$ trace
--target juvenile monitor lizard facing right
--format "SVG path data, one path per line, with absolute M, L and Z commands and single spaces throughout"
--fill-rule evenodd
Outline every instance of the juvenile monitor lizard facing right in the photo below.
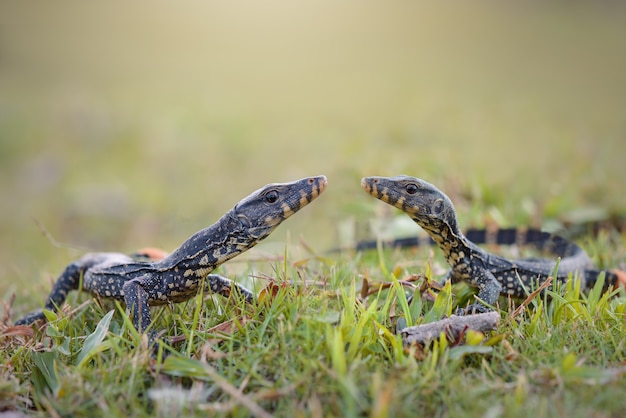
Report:
M 227 296 L 233 291 L 240 294 L 248 301 L 255 299 L 252 292 L 222 276 L 210 273 L 222 264 L 251 248 L 271 234 L 278 225 L 316 199 L 327 188 L 326 176 L 314 176 L 287 183 L 274 183 L 264 186 L 243 199 L 212 225 L 194 234 L 169 255 L 148 250 L 129 256 L 117 253 L 96 253 L 88 254 L 68 266 L 57 280 L 44 305 L 44 309 L 56 311 L 65 300 L 69 291 L 78 289 L 81 285 L 83 290 L 97 296 L 124 301 L 137 330 L 145 333 L 151 323 L 150 306 L 186 301 L 196 295 L 203 285 L 215 293 Z M 36 309 L 17 321 L 15 325 L 27 325 L 46 317 L 41 309 Z
M 394 177 L 363 177 L 361 184 L 365 191 L 384 202 L 401 209 L 429 234 L 443 252 L 447 261 L 451 267 L 447 277 L 454 283 L 464 281 L 478 289 L 478 298 L 488 305 L 494 305 L 500 294 L 522 297 L 526 296 L 528 291 L 534 289 L 552 275 L 557 264 L 556 260 L 540 259 L 530 259 L 512 260 L 486 252 L 465 237 L 460 230 L 454 206 L 448 196 L 431 184 L 416 178 L 402 175 Z M 577 274 L 582 283 L 582 287 L 587 289 L 592 288 L 601 272 L 605 272 L 605 290 L 620 286 L 626 287 L 626 273 L 617 270 L 605 271 L 595 268 L 586 252 L 577 245 L 557 236 L 546 233 L 536 239 L 534 244 L 541 249 L 549 250 L 557 257 L 561 257 L 555 281 L 563 283 L 568 279 L 570 273 Z M 459 309 L 458 314 L 489 311 L 488 307 L 480 303 L 474 303 L 464 309 Z

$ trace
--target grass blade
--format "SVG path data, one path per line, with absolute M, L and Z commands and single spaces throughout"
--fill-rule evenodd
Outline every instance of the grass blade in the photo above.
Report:
M 76 360 L 78 367 L 83 367 L 93 355 L 103 350 L 105 348 L 100 346 L 108 331 L 114 310 L 111 310 L 99 321 L 94 332 L 87 337 L 79 354 Z

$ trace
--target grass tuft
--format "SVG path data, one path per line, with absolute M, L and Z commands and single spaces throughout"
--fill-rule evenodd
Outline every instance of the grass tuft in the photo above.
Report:
M 121 306 L 108 303 L 81 304 L 78 296 L 70 297 L 69 304 L 82 306 L 79 311 L 62 310 L 31 337 L 2 336 L 3 382 L 0 400 L 11 409 L 62 415 L 88 416 L 98 409 L 108 416 L 123 416 L 135 411 L 162 416 L 172 413 L 244 416 L 287 415 L 408 415 L 417 408 L 425 414 L 449 416 L 500 413 L 515 416 L 527 413 L 583 415 L 592 412 L 619 415 L 625 407 L 620 395 L 626 388 L 625 302 L 618 292 L 601 294 L 602 278 L 590 293 L 581 292 L 576 279 L 553 291 L 549 300 L 537 296 L 514 317 L 504 311 L 501 326 L 489 335 L 468 331 L 462 341 L 450 344 L 443 334 L 428 347 L 405 347 L 395 331 L 399 323 L 415 324 L 436 321 L 450 314 L 462 300 L 455 297 L 464 286 L 445 284 L 437 293 L 429 289 L 431 270 L 414 280 L 412 267 L 385 269 L 408 257 L 421 257 L 419 252 L 387 250 L 361 254 L 359 271 L 349 259 L 281 262 L 275 270 L 279 279 L 260 279 L 262 300 L 250 306 L 235 296 L 227 299 L 213 295 L 200 295 L 186 303 L 155 309 L 153 329 L 164 329 L 166 341 L 154 357 L 145 338 L 136 332 Z M 423 266 L 440 263 L 439 254 Z M 367 296 L 363 298 L 361 286 L 368 286 Z M 368 284 L 364 284 L 362 272 L 367 270 Z

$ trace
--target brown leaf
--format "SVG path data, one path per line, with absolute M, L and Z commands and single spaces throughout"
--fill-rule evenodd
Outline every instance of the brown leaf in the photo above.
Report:
M 11 326 L 7 328 L 2 332 L 2 336 L 22 336 L 33 337 L 34 331 L 31 326 L 19 325 L 14 325 L 16 326 Z
M 206 333 L 215 334 L 230 335 L 235 333 L 238 329 L 246 324 L 250 321 L 250 318 L 246 316 L 242 316 L 238 318 L 234 318 L 216 325 L 210 328 L 205 331 Z M 224 339 L 217 337 L 207 339 L 207 344 L 215 345 L 221 343 Z
M 259 302 L 270 301 L 275 298 L 282 287 L 287 285 L 279 285 L 274 281 L 270 281 L 259 293 L 257 299 Z

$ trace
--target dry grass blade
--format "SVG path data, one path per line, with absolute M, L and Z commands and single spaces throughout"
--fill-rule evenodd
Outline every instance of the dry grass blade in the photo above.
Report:
M 371 283 L 365 278 L 363 278 L 362 288 L 361 289 L 360 296 L 364 299 L 379 292 L 381 290 L 387 289 L 393 286 L 393 282 Z M 414 282 L 423 277 L 424 276 L 418 275 L 412 275 L 402 280 L 398 280 L 398 282 L 401 286 L 406 287 L 414 291 L 417 287 L 413 282 Z M 423 293 L 422 289 L 424 286 L 420 286 L 420 292 Z M 428 290 L 428 286 L 425 290 L 424 291 Z
M 20 336 L 33 337 L 34 331 L 31 326 L 21 325 L 18 325 L 9 327 L 2 331 L 2 336 Z
M 255 400 L 271 400 L 278 399 L 291 394 L 296 389 L 297 385 L 296 384 L 292 384 L 282 388 L 270 389 L 264 389 L 260 390 L 253 395 L 252 395 Z
M 89 299 L 81 303 L 80 305 L 73 309 L 68 313 L 66 314 L 71 317 L 72 317 L 78 312 L 82 310 L 86 307 L 92 303 L 93 303 L 93 299 Z
M 540 287 L 531 293 L 529 295 L 522 303 L 519 307 L 518 306 L 512 314 L 511 313 L 511 318 L 515 318 L 518 315 L 525 310 L 525 309 L 537 295 L 541 293 L 545 288 L 549 287 L 553 280 L 553 276 L 549 276 L 540 286 Z
M 7 325 L 9 324 L 11 318 L 11 314 L 10 312 L 15 300 L 15 293 L 12 293 L 9 299 L 8 303 L 4 303 L 3 306 L 3 313 L 2 324 Z
M 56 248 L 65 248 L 75 250 L 85 251 L 89 251 L 89 249 L 85 247 L 76 247 L 67 245 L 62 243 L 55 239 L 53 235 L 49 232 L 37 218 L 31 215 L 31 218 L 44 237 Z

